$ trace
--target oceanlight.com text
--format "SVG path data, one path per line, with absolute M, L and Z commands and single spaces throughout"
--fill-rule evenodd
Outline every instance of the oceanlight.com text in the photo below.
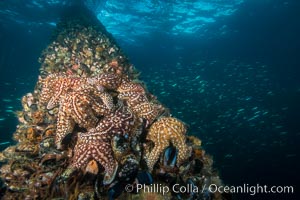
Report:
M 262 185 L 258 184 L 254 185 L 245 184 L 238 186 L 219 186 L 215 184 L 205 185 L 201 187 L 196 186 L 191 184 L 183 185 L 176 184 L 172 186 L 169 186 L 161 184 L 153 184 L 149 185 L 141 184 L 136 184 L 135 187 L 129 183 L 125 188 L 126 192 L 131 192 L 135 189 L 137 192 L 142 191 L 145 193 L 160 193 L 164 195 L 171 191 L 174 193 L 204 193 L 208 192 L 213 193 L 220 193 L 243 194 L 247 194 L 251 195 L 262 194 L 294 194 L 294 186 L 274 186 Z
M 258 184 L 254 185 L 244 184 L 240 186 L 218 186 L 214 184 L 212 184 L 208 186 L 207 190 L 212 193 L 218 192 L 223 193 L 242 194 L 248 194 L 252 195 L 261 194 L 293 194 L 294 192 L 294 187 L 292 186 L 274 186 L 262 185 Z

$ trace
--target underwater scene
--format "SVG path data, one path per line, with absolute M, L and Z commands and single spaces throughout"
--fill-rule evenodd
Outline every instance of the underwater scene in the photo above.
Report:
M 0 2 L 0 161 L 0 199 L 34 199 L 71 200 L 110 199 L 180 200 L 283 199 L 299 199 L 300 105 L 300 1 L 296 0 L 141 0 L 117 1 L 113 0 L 7 0 Z

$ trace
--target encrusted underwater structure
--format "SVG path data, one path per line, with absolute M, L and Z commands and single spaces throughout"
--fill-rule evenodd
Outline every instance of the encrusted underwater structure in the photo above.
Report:
M 186 135 L 187 129 L 186 124 L 172 116 L 166 107 L 159 102 L 156 97 L 148 92 L 143 82 L 138 79 L 138 74 L 109 34 L 96 18 L 82 8 L 75 11 L 74 7 L 71 11 L 76 13 L 75 17 L 67 12 L 58 25 L 52 43 L 45 49 L 40 58 L 41 63 L 39 80 L 33 92 L 26 94 L 22 99 L 23 110 L 17 113 L 19 123 L 13 137 L 17 144 L 7 148 L 0 154 L 1 168 L 1 177 L 4 185 L 1 190 L 2 199 L 119 199 L 225 199 L 224 195 L 217 193 L 210 193 L 208 188 L 201 189 L 210 184 L 222 185 L 218 175 L 212 168 L 212 160 L 201 147 L 201 141 L 195 137 Z M 184 186 L 196 186 L 200 188 L 198 192 L 188 191 L 177 193 L 171 190 L 164 195 L 158 190 L 137 190 L 137 184 L 144 184 L 150 186 L 157 185 L 161 188 L 167 186 L 171 189 L 173 185 Z

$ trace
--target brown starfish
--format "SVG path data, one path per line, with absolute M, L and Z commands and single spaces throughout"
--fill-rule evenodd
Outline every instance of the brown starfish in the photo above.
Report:
M 72 132 L 76 123 L 81 127 L 86 129 L 90 129 L 96 127 L 98 120 L 97 116 L 101 116 L 108 115 L 112 112 L 113 108 L 113 102 L 112 98 L 109 94 L 105 93 L 100 93 L 94 90 L 90 90 L 88 88 L 78 91 L 74 91 L 67 94 L 61 101 L 58 114 L 57 128 L 56 137 L 56 144 L 58 149 L 62 148 L 61 144 L 66 135 Z
M 103 166 L 105 170 L 105 174 L 103 184 L 110 184 L 113 180 L 115 176 L 116 172 L 118 168 L 118 163 L 114 158 L 110 140 L 106 135 L 102 134 L 98 134 L 92 131 L 85 133 L 80 133 L 78 139 L 77 143 L 74 149 L 74 154 L 71 165 L 71 168 L 81 169 L 82 167 L 86 167 L 89 162 L 94 159 Z
M 128 109 L 124 108 L 120 108 L 109 115 L 105 116 L 99 123 L 99 125 L 95 128 L 91 129 L 86 133 L 80 133 L 78 139 L 77 143 L 74 149 L 74 156 L 72 160 L 71 168 L 75 168 L 78 169 L 86 166 L 93 159 L 100 163 L 104 167 L 105 171 L 105 176 L 103 182 L 105 184 L 109 184 L 113 181 L 118 165 L 117 161 L 114 159 L 111 145 L 111 141 L 114 136 L 119 135 L 124 135 L 127 133 L 129 133 L 134 125 L 134 116 Z

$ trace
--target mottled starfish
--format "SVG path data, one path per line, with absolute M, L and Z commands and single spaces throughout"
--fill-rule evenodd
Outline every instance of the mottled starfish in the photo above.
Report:
M 146 156 L 146 160 L 149 171 L 152 171 L 155 164 L 158 160 L 162 152 L 172 143 L 174 147 L 178 148 L 178 153 L 177 166 L 180 166 L 181 163 L 189 157 L 190 151 L 185 141 L 186 140 L 185 136 L 186 130 L 184 123 L 175 118 L 171 117 L 162 117 L 157 121 L 152 124 L 147 135 L 147 139 L 153 141 L 155 146 Z
M 91 129 L 85 133 L 80 133 L 76 144 L 74 150 L 74 155 L 72 159 L 72 163 L 70 167 L 74 169 L 79 169 L 87 166 L 87 165 L 91 160 L 95 160 L 105 168 L 105 174 L 103 182 L 105 184 L 110 184 L 113 180 L 115 176 L 118 166 L 117 162 L 113 156 L 113 151 L 111 145 L 111 141 L 113 137 L 119 135 L 124 136 L 131 131 L 134 125 L 135 120 L 134 116 L 129 109 L 125 108 L 120 108 L 114 112 L 107 115 L 101 120 L 96 128 Z
M 50 110 L 59 105 L 60 99 L 64 96 L 69 92 L 78 90 L 82 87 L 89 86 L 94 86 L 95 88 L 99 87 L 103 87 L 106 89 L 116 89 L 121 83 L 122 78 L 118 75 L 110 73 L 104 73 L 97 76 L 87 78 L 71 77 L 56 75 L 51 75 L 39 81 L 43 84 L 40 96 L 40 105 L 46 104 L 46 108 Z
M 80 125 L 79 126 L 88 130 L 89 129 L 96 127 L 98 120 L 97 116 L 102 116 L 109 115 L 113 110 L 114 106 L 112 97 L 107 93 L 103 91 L 99 92 L 90 87 L 76 91 L 69 92 L 65 97 L 61 99 L 58 115 L 56 137 L 56 144 L 58 149 L 62 149 L 62 142 L 66 135 L 72 132 L 75 125 L 76 124 Z

